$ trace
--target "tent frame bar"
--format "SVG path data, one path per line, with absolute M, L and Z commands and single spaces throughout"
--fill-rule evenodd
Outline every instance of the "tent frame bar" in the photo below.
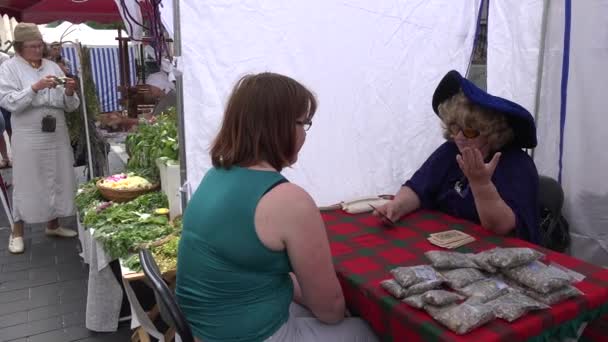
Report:
M 537 79 L 535 99 L 534 110 L 534 119 L 537 126 L 538 126 L 539 113 L 540 109 L 540 101 L 542 85 L 543 73 L 544 66 L 545 46 L 546 37 L 547 29 L 548 14 L 549 10 L 550 2 L 549 0 L 543 0 L 543 11 L 542 16 L 541 27 L 539 51 L 537 67 Z M 530 154 L 533 160 L 534 159 L 535 149 L 532 149 Z

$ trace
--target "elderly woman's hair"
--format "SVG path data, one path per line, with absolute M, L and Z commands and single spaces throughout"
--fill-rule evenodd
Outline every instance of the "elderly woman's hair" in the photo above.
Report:
M 457 94 L 446 100 L 439 105 L 438 110 L 442 119 L 442 124 L 444 131 L 443 135 L 448 140 L 452 140 L 451 133 L 449 129 L 451 125 L 455 124 L 463 128 L 470 128 L 478 130 L 482 136 L 486 137 L 489 147 L 491 151 L 497 151 L 511 142 L 514 137 L 513 131 L 506 118 L 502 113 L 484 108 L 471 102 L 461 91 Z
M 284 167 L 292 163 L 297 152 L 296 132 L 297 122 L 303 115 L 307 115 L 306 120 L 311 120 L 316 110 L 317 104 L 316 99 L 312 92 L 292 78 L 274 73 L 262 73 L 253 75 L 246 75 L 237 82 L 228 101 L 221 128 L 211 147 L 211 157 L 214 167 L 229 168 L 234 165 L 243 167 L 251 166 L 264 161 L 279 171 Z
M 17 53 L 21 54 L 23 50 L 23 42 L 14 42 L 13 45 L 14 51 Z

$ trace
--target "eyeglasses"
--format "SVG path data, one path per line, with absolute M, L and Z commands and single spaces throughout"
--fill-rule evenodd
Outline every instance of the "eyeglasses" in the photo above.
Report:
M 299 125 L 302 125 L 305 131 L 308 131 L 311 127 L 312 125 L 312 121 L 309 119 L 305 120 L 298 120 L 295 122 Z
M 462 132 L 465 138 L 472 139 L 479 137 L 481 133 L 479 130 L 467 127 L 463 128 L 456 124 L 450 124 L 448 128 L 450 133 L 455 136 L 460 132 Z
M 42 44 L 39 44 L 35 45 L 24 45 L 23 48 L 26 49 L 32 49 L 30 50 L 39 49 L 43 49 L 44 45 Z

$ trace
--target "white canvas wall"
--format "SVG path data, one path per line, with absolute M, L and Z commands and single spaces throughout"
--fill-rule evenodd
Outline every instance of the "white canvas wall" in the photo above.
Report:
M 544 56 L 538 118 L 537 122 L 539 143 L 533 156 L 540 173 L 559 179 L 560 175 L 566 198 L 564 212 L 570 224 L 572 239 L 572 255 L 599 265 L 608 266 L 608 183 L 604 180 L 608 171 L 608 159 L 605 149 L 605 141 L 608 136 L 608 127 L 603 124 L 608 104 L 605 81 L 608 76 L 608 26 L 604 25 L 608 16 L 608 0 L 590 0 L 586 1 L 550 1 L 547 14 Z M 534 52 L 540 42 L 534 43 L 532 34 L 539 31 L 538 21 L 541 17 L 539 1 L 491 1 L 489 21 L 493 30 L 489 32 L 488 51 L 488 90 L 504 96 L 510 96 L 529 108 L 531 101 L 530 92 L 535 81 L 532 70 L 536 67 Z M 570 17 L 570 28 L 566 26 L 568 13 Z M 522 12 L 520 8 L 529 8 L 532 12 Z M 559 133 L 563 117 L 563 136 Z M 571 4 L 570 12 L 566 10 L 567 2 Z
M 465 72 L 470 57 L 480 0 L 360 1 L 313 0 L 307 1 L 210 1 L 182 0 L 180 4 L 184 75 L 184 91 L 188 178 L 194 189 L 210 165 L 208 148 L 219 126 L 227 96 L 236 80 L 245 73 L 271 71 L 289 75 L 312 89 L 318 96 L 320 106 L 297 165 L 285 172 L 289 179 L 307 189 L 321 206 L 364 195 L 395 192 L 403 181 L 407 179 L 442 141 L 439 122 L 431 108 L 431 94 L 440 79 L 450 68 Z

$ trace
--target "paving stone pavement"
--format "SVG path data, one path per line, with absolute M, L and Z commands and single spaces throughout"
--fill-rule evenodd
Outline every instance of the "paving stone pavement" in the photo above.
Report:
M 129 341 L 131 333 L 128 322 L 122 324 L 116 333 L 96 333 L 85 329 L 85 316 L 88 266 L 84 264 L 79 256 L 80 245 L 77 238 L 67 239 L 48 237 L 44 234 L 44 224 L 26 225 L 25 253 L 18 255 L 9 254 L 7 246 L 10 229 L 4 210 L 0 210 L 0 341 L 25 342 L 66 342 L 70 341 L 93 342 L 108 342 Z M 75 229 L 76 225 L 75 217 L 61 220 L 62 225 Z M 10 169 L 6 169 L 1 172 L 5 181 L 11 182 Z

